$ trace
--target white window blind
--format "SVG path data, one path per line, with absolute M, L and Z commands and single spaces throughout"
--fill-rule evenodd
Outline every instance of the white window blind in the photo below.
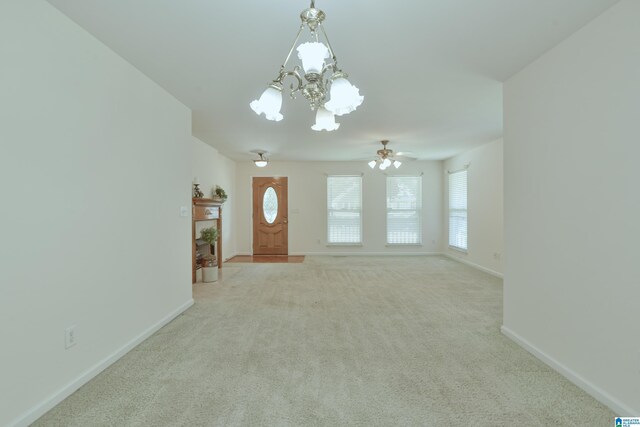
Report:
M 358 244 L 362 243 L 362 223 L 361 219 L 362 197 L 362 176 L 328 176 L 327 180 L 328 236 L 328 243 L 333 244 Z
M 449 246 L 465 250 L 467 249 L 467 169 L 449 174 Z
M 389 176 L 387 179 L 387 244 L 422 244 L 422 184 L 422 176 Z

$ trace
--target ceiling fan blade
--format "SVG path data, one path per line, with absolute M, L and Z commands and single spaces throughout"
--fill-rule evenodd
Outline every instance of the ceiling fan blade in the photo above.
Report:
M 409 161 L 413 161 L 417 160 L 417 157 L 415 157 L 407 155 L 408 153 L 399 153 L 393 157 L 396 158 L 394 159 Z
M 410 161 L 417 160 L 417 158 L 413 152 L 405 151 L 400 151 L 396 153 L 394 157 L 400 160 L 405 160 Z

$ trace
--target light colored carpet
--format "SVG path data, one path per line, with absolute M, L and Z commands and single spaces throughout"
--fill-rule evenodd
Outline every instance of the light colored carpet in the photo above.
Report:
M 194 285 L 195 305 L 40 419 L 36 426 L 389 426 L 610 426 L 615 414 L 500 334 L 502 314 L 502 281 L 446 258 L 436 257 L 308 257 L 304 264 L 226 264 L 221 282 Z

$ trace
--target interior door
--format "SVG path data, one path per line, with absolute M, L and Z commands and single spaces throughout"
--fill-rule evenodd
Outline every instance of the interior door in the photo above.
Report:
M 288 255 L 288 202 L 287 198 L 288 188 L 288 177 L 253 177 L 253 255 Z

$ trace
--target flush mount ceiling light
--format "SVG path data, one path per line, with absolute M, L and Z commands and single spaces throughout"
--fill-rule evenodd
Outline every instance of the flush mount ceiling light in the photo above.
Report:
M 383 148 L 377 151 L 377 158 L 368 162 L 369 167 L 373 169 L 378 165 L 380 170 L 384 170 L 393 165 L 396 169 L 401 166 L 402 162 L 394 158 L 394 154 L 393 150 L 387 148 L 388 140 L 383 140 L 381 141 Z
M 255 153 L 259 155 L 259 159 L 254 159 L 253 161 L 255 165 L 256 166 L 261 168 L 267 166 L 268 162 L 268 159 L 267 159 L 263 156 L 267 153 L 263 151 L 256 151 Z
M 347 114 L 355 110 L 364 101 L 358 89 L 347 80 L 348 75 L 337 66 L 337 59 L 328 39 L 322 23 L 326 16 L 324 12 L 316 8 L 312 0 L 310 7 L 302 12 L 300 16 L 302 22 L 293 44 L 277 76 L 258 99 L 250 103 L 251 108 L 259 115 L 263 113 L 268 120 L 277 121 L 283 120 L 283 116 L 280 112 L 282 103 L 283 81 L 288 76 L 294 77 L 298 86 L 290 85 L 290 96 L 294 99 L 297 92 L 301 92 L 308 101 L 312 110 L 316 112 L 316 123 L 311 128 L 316 131 L 325 130 L 330 131 L 338 129 L 339 123 L 335 123 L 335 117 Z M 297 65 L 290 71 L 285 68 L 302 33 L 306 27 L 309 31 L 311 41 L 300 44 L 297 48 L 298 56 L 303 66 Z M 326 43 L 319 42 L 319 29 Z M 329 57 L 331 62 L 324 63 Z M 305 75 L 299 74 L 302 69 Z

